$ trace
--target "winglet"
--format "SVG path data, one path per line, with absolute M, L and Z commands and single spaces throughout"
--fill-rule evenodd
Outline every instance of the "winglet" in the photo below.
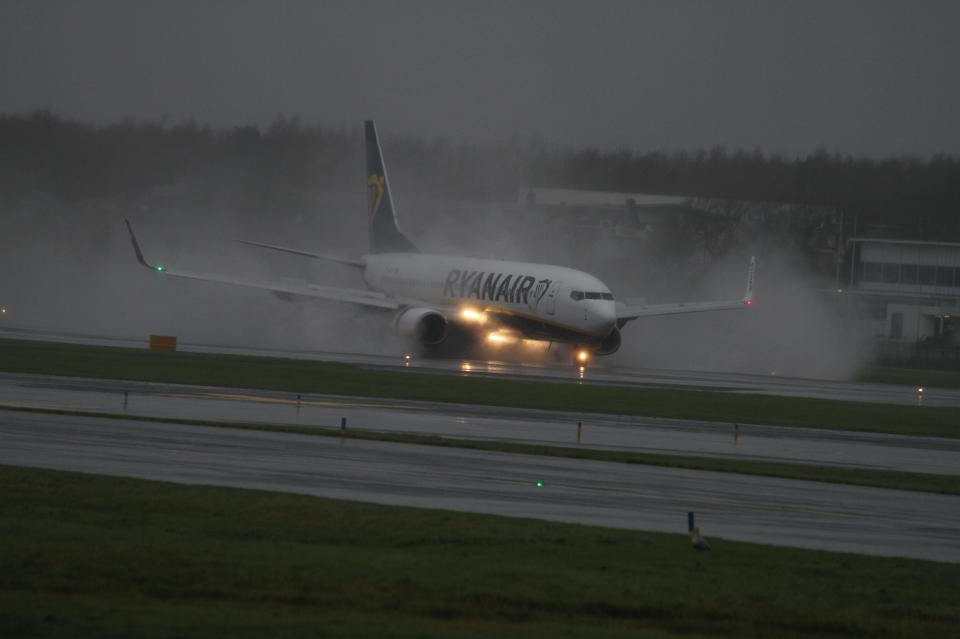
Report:
M 167 269 L 161 265 L 151 266 L 145 259 L 129 220 L 125 218 L 124 220 L 127 227 L 138 262 L 143 266 L 151 270 L 161 272 L 165 271 Z
M 753 304 L 753 294 L 756 265 L 756 256 L 751 256 L 748 272 L 746 292 L 743 301 L 744 305 L 749 306 Z

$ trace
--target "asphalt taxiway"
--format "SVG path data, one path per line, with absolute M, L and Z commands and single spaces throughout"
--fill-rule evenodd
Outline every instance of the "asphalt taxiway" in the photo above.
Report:
M 960 562 L 960 497 L 646 466 L 268 432 L 0 410 L 0 463 L 189 483 L 252 488 L 391 504 L 527 517 L 602 526 L 685 533 L 687 511 L 694 511 L 705 536 L 827 550 Z
M 197 386 L 0 373 L 0 405 L 75 411 L 115 413 L 166 418 L 276 424 L 336 428 L 345 417 L 349 428 L 544 445 L 571 446 L 676 455 L 689 455 L 759 461 L 940 474 L 957 474 L 960 467 L 960 439 L 671 419 L 566 412 L 389 399 L 286 393 Z M 581 422 L 579 443 L 577 422 Z

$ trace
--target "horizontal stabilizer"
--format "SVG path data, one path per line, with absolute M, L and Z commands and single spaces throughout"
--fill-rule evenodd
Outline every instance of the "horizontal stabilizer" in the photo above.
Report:
M 241 239 L 237 239 L 236 242 L 249 245 L 311 258 L 324 260 L 361 268 L 365 266 L 363 261 L 318 253 L 305 251 L 297 249 Z

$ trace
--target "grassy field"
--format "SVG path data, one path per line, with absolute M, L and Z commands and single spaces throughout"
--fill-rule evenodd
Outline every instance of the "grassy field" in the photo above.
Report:
M 714 539 L 710 553 L 696 552 L 683 534 L 669 535 L 348 502 L 257 491 L 191 486 L 0 466 L 0 637 L 265 637 L 300 636 L 452 637 L 952 637 L 960 623 L 959 565 L 779 548 Z
M 960 372 L 943 370 L 918 370 L 894 368 L 869 368 L 861 371 L 857 378 L 861 381 L 874 383 L 897 384 L 919 387 L 942 388 L 953 389 L 960 388 Z
M 945 475 L 849 468 L 809 464 L 765 462 L 733 459 L 633 452 L 575 447 L 553 446 L 493 441 L 482 441 L 406 433 L 386 432 L 351 428 L 342 432 L 334 423 L 324 427 L 175 419 L 121 414 L 13 407 L 0 404 L 0 410 L 14 410 L 27 412 L 98 417 L 118 419 L 294 433 L 318 436 L 336 437 L 470 449 L 622 463 L 640 464 L 751 475 L 905 490 L 960 495 L 960 475 Z
M 356 366 L 313 361 L 189 353 L 155 353 L 137 349 L 93 347 L 0 339 L 0 370 L 19 372 L 237 387 L 305 393 L 309 392 L 497 405 L 530 408 L 767 424 L 774 424 L 953 437 L 960 437 L 960 408 L 950 408 L 865 404 L 852 402 L 680 390 L 643 389 L 600 385 L 457 376 L 404 371 L 371 370 Z

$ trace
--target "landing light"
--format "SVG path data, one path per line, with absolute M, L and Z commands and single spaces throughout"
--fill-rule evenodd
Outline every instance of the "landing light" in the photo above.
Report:
M 517 338 L 509 333 L 499 332 L 492 332 L 487 335 L 487 341 L 496 344 L 512 344 L 517 342 Z
M 466 307 L 461 310 L 461 318 L 467 321 L 479 323 L 481 324 L 486 322 L 487 317 L 485 313 L 469 307 Z
M 576 356 L 578 361 L 581 363 L 586 363 L 589 357 L 589 353 L 586 349 L 582 349 L 578 351 Z

